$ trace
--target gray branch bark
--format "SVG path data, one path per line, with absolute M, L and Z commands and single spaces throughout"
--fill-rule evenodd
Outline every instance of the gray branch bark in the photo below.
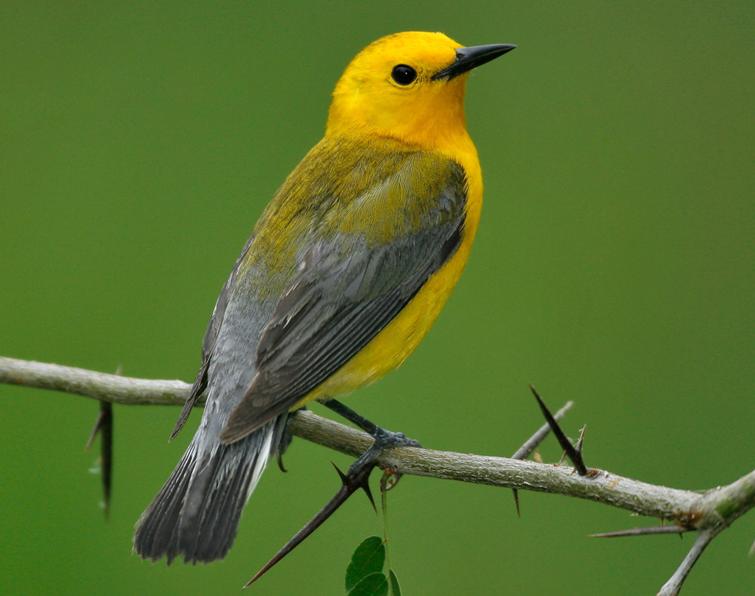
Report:
M 662 594 L 675 594 L 692 566 L 710 540 L 755 505 L 755 469 L 728 485 L 698 492 L 655 485 L 624 477 L 602 470 L 593 470 L 586 477 L 575 474 L 570 466 L 538 463 L 502 457 L 486 456 L 420 448 L 400 448 L 387 451 L 380 459 L 380 464 L 406 474 L 551 493 L 591 500 L 647 516 L 670 521 L 687 530 L 701 531 L 698 540 L 675 574 L 662 589 Z M 191 386 L 178 380 L 151 380 L 131 378 L 58 365 L 0 357 L 0 383 L 4 383 L 55 390 L 124 405 L 182 405 L 188 395 Z M 301 411 L 291 418 L 290 428 L 294 435 L 329 448 L 351 455 L 359 455 L 372 443 L 369 435 L 307 411 Z

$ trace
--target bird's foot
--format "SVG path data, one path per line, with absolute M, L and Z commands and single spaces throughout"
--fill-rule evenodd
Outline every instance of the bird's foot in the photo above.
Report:
M 366 467 L 374 467 L 378 460 L 385 450 L 402 447 L 421 447 L 420 443 L 400 432 L 394 432 L 380 427 L 376 427 L 372 434 L 374 439 L 373 443 L 350 467 L 347 476 L 356 476 Z

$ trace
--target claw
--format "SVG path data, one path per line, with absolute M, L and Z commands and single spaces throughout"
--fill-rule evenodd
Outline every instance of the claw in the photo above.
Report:
M 288 448 L 292 442 L 293 436 L 288 428 L 288 421 L 293 414 L 289 414 L 281 429 L 276 428 L 275 432 L 279 432 L 279 436 L 277 448 L 277 464 L 281 472 L 285 473 L 288 471 L 284 464 L 283 457 Z M 306 409 L 305 407 L 300 409 Z

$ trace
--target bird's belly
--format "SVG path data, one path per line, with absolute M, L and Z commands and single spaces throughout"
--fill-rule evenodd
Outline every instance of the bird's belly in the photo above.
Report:
M 292 409 L 293 410 L 314 399 L 326 397 L 333 397 L 347 393 L 377 380 L 387 373 L 401 365 L 417 347 L 434 323 L 459 279 L 468 258 L 472 238 L 466 238 L 451 259 L 429 278 L 416 295 L 388 325 L 381 331 L 355 356 L 328 379 L 298 402 Z

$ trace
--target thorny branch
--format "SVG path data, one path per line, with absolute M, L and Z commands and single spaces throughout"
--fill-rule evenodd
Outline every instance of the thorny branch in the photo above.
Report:
M 677 594 L 690 569 L 713 538 L 755 505 L 755 469 L 729 485 L 698 492 L 653 485 L 600 470 L 585 468 L 586 474 L 575 474 L 571 466 L 538 463 L 507 458 L 458 453 L 419 448 L 396 448 L 384 453 L 378 463 L 399 473 L 559 494 L 596 501 L 643 515 L 671 521 L 676 531 L 699 531 L 698 537 L 691 550 L 671 579 L 663 586 L 660 593 L 665 596 Z M 137 379 L 64 366 L 0 357 L 0 382 L 78 394 L 106 402 L 128 405 L 183 405 L 191 386 L 180 381 Z M 347 454 L 358 455 L 365 451 L 373 441 L 368 435 L 307 411 L 302 411 L 291 417 L 289 428 L 294 435 Z M 559 433 L 557 422 L 546 416 L 555 435 Z M 652 533 L 636 530 L 633 535 Z M 572 456 L 572 464 L 579 466 Z
M 268 571 L 285 557 L 300 544 L 331 516 L 353 494 L 361 488 L 366 494 L 374 510 L 376 508 L 369 484 L 369 476 L 377 464 L 371 463 L 359 466 L 356 462 L 345 475 L 335 464 L 333 464 L 341 480 L 341 485 L 336 493 L 306 525 L 285 544 L 278 551 L 266 564 L 261 567 L 243 587 L 248 587 L 258 580 Z M 534 433 L 513 455 L 511 459 L 526 459 L 531 452 L 536 449 L 552 430 L 551 422 L 548 422 Z M 393 489 L 401 477 L 401 473 L 389 467 L 384 467 L 384 476 L 381 480 L 381 491 Z M 554 425 L 574 404 L 570 401 L 550 418 Z M 519 502 L 517 490 L 513 489 L 517 512 L 519 515 Z M 331 407 L 336 412 L 345 407 L 338 403 L 338 409 Z M 541 399 L 535 393 L 537 400 Z

